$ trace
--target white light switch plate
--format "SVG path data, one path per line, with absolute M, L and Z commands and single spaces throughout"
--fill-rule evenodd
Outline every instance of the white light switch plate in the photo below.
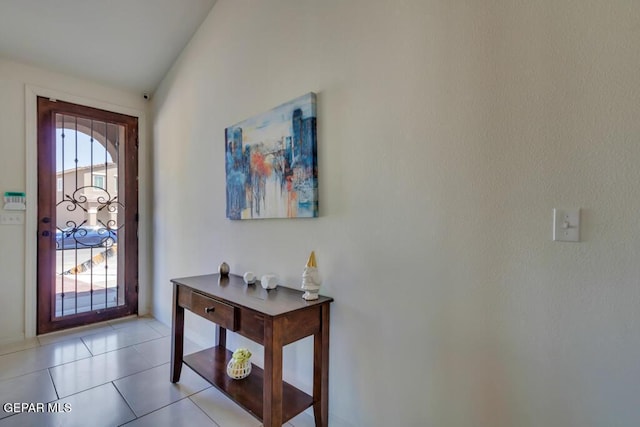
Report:
M 576 242 L 580 242 L 580 208 L 570 209 L 559 209 L 557 208 L 553 210 L 553 241 Z
M 0 214 L 0 225 L 19 225 L 24 224 L 24 212 L 12 212 L 10 213 L 6 213 Z

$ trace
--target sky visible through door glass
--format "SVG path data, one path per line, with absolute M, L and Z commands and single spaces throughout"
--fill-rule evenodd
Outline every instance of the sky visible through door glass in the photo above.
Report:
M 74 169 L 76 166 L 75 162 L 76 156 L 76 134 L 77 136 L 77 149 L 78 167 L 88 166 L 92 164 L 97 165 L 104 165 L 105 161 L 105 147 L 95 139 L 92 144 L 90 136 L 81 132 L 77 132 L 73 129 L 60 129 L 56 129 L 56 171 L 60 172 L 64 170 Z M 62 136 L 63 130 L 65 135 L 64 142 L 64 165 L 62 155 Z M 106 162 L 111 164 L 112 160 L 111 155 L 106 153 Z M 93 163 L 91 150 L 93 144 Z

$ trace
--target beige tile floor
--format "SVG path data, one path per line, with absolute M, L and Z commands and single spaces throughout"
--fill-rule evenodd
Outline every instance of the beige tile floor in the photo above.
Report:
M 170 328 L 152 318 L 129 318 L 71 331 L 47 335 L 0 348 L 0 426 L 90 426 L 94 427 L 131 426 L 187 426 L 250 427 L 262 424 L 185 366 L 179 384 L 169 382 Z M 286 427 L 307 427 L 313 425 L 313 419 L 305 413 L 286 423 Z M 201 348 L 185 339 L 185 353 L 195 352 Z M 19 411 L 20 404 L 34 404 L 24 412 Z M 58 411 L 40 411 L 49 407 Z

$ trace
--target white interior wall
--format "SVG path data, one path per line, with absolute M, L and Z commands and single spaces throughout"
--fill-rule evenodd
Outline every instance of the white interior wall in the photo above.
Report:
M 26 225 L 0 225 L 0 264 L 2 296 L 0 303 L 0 343 L 15 341 L 35 334 L 36 259 L 35 244 L 37 214 L 35 125 L 36 121 L 36 95 L 50 96 L 63 100 L 115 111 L 139 117 L 140 209 L 140 276 L 139 313 L 150 313 L 150 297 L 149 258 L 147 225 L 150 221 L 148 190 L 150 171 L 148 158 L 150 152 L 146 139 L 148 123 L 146 119 L 148 105 L 139 94 L 110 87 L 7 60 L 0 58 L 0 151 L 0 195 L 7 191 L 25 191 L 27 195 Z M 32 240 L 27 241 L 26 236 L 33 236 Z M 0 213 L 4 212 L 0 204 Z
M 277 272 L 288 286 L 297 287 L 308 253 L 315 249 L 324 284 L 321 292 L 336 298 L 331 310 L 330 409 L 333 425 L 376 426 L 633 426 L 639 418 L 640 350 L 639 226 L 640 194 L 639 3 L 627 0 L 575 2 L 550 0 L 534 2 L 491 1 L 383 0 L 274 1 L 220 0 L 155 95 L 153 133 L 154 198 L 154 315 L 164 322 L 171 322 L 171 277 L 211 273 L 225 259 L 234 272 Z M 224 128 L 309 91 L 317 92 L 321 217 L 313 220 L 228 221 L 225 216 Z M 582 242 L 573 244 L 551 242 L 551 223 L 553 207 L 582 207 Z M 310 386 L 310 344 L 289 347 L 285 356 L 285 375 L 305 389 Z M 211 326 L 189 318 L 189 334 L 197 340 L 210 341 Z M 230 345 L 253 345 L 233 336 Z
M 24 226 L 6 226 L 0 225 L 0 265 L 2 292 L 5 297 L 0 300 L 0 343 L 22 339 L 24 335 L 24 313 L 25 273 L 24 269 L 25 261 L 24 255 L 25 249 Z M 24 88 L 12 81 L 2 72 L 0 76 L 0 107 L 0 146 L 2 150 L 0 157 L 0 195 L 7 191 L 24 191 L 25 187 L 24 100 Z M 0 71 L 4 70 L 4 64 L 0 59 Z

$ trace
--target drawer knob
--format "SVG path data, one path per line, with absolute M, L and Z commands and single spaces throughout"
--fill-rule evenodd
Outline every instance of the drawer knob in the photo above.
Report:
M 215 307 L 207 307 L 204 309 L 205 313 L 211 313 L 215 311 Z

